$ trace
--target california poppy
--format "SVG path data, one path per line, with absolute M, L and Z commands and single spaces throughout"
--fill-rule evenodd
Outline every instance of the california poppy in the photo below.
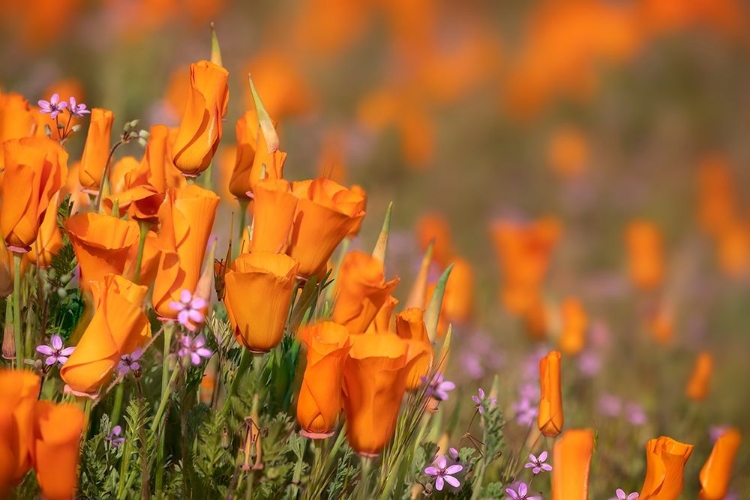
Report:
M 671 438 L 662 436 L 658 438 L 649 440 L 646 446 L 647 470 L 643 486 L 639 498 L 646 500 L 676 500 L 681 494 L 683 487 L 683 477 L 685 464 L 690 457 L 694 446 L 678 442 Z
M 103 174 L 106 167 L 110 152 L 111 131 L 114 119 L 114 115 L 112 111 L 100 108 L 93 108 L 91 112 L 89 129 L 81 159 L 81 165 L 79 171 L 79 180 L 84 191 L 94 194 L 100 189 Z
M 553 500 L 588 500 L 588 487 L 589 469 L 594 447 L 594 431 L 590 429 L 571 429 L 564 432 L 555 442 L 553 450 L 553 462 L 555 466 L 552 472 L 552 494 Z
M 287 250 L 298 202 L 297 198 L 292 192 L 291 183 L 283 179 L 263 179 L 256 183 L 254 193 L 255 194 L 253 223 L 252 228 L 252 237 L 249 247 L 251 251 L 260 251 L 278 253 L 283 253 Z
M 20 482 L 32 465 L 32 448 L 34 409 L 40 388 L 40 378 L 28 370 L 0 370 L 0 496 L 5 498 L 13 487 Z
M 551 351 L 549 354 L 541 359 L 539 365 L 541 396 L 539 405 L 538 422 L 538 426 L 541 432 L 546 436 L 551 437 L 555 437 L 562 431 L 564 420 L 561 390 L 561 373 L 560 366 L 561 354 L 557 351 Z
M 686 387 L 686 393 L 689 398 L 695 401 L 702 401 L 707 397 L 710 391 L 710 386 L 713 370 L 713 358 L 711 354 L 707 352 L 701 352 L 696 358 L 693 371 Z
M 237 152 L 234 169 L 229 184 L 229 190 L 236 198 L 248 198 L 254 191 L 256 184 L 263 179 L 281 179 L 287 154 L 279 150 L 269 151 L 264 133 L 261 130 L 257 114 L 254 110 L 247 112 L 236 124 L 237 144 Z
M 58 208 L 59 191 L 52 199 L 39 228 L 39 232 L 37 237 L 29 252 L 23 256 L 29 262 L 41 268 L 47 268 L 51 266 L 53 257 L 57 255 L 63 246 L 63 243 L 60 229 L 58 225 Z
M 560 349 L 567 354 L 576 355 L 585 347 L 586 333 L 588 325 L 588 316 L 583 306 L 578 298 L 570 297 L 561 302 L 560 310 L 562 325 L 562 329 L 559 340 Z
M 643 220 L 638 220 L 630 223 L 626 233 L 626 241 L 628 250 L 630 279 L 637 288 L 644 289 L 653 289 L 661 285 L 663 278 L 663 261 L 662 238 L 659 228 L 651 222 Z
M 725 498 L 730 483 L 733 465 L 742 440 L 740 432 L 737 429 L 731 428 L 725 431 L 716 441 L 709 457 L 700 472 L 699 477 L 701 486 L 701 490 L 699 496 L 699 500 L 721 500 Z
M 149 131 L 149 136 L 145 152 L 140 165 L 140 171 L 146 182 L 160 193 L 164 193 L 170 188 L 181 188 L 187 183 L 180 171 L 174 164 L 172 158 L 172 143 L 176 138 L 177 130 L 171 130 L 164 125 L 153 125 Z
M 428 335 L 427 329 L 424 320 L 424 310 L 420 308 L 408 308 L 396 316 L 396 334 L 408 343 L 407 364 L 409 368 L 406 380 L 406 390 L 414 390 L 423 385 L 423 378 L 427 376 L 432 366 L 434 356 L 433 347 Z

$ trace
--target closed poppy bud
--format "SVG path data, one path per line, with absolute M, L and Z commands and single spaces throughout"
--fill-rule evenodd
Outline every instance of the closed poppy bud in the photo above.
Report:
M 81 159 L 81 165 L 79 171 L 79 180 L 84 191 L 92 194 L 98 192 L 101 185 L 103 175 L 110 153 L 111 131 L 114 119 L 114 115 L 112 111 L 100 108 L 93 108 L 91 112 L 89 129 Z
M 359 335 L 351 337 L 353 344 L 344 368 L 344 384 L 343 395 L 347 426 L 347 435 L 349 443 L 355 452 L 363 456 L 377 456 L 392 438 L 395 430 L 398 415 L 405 389 L 407 370 L 408 343 L 393 334 L 389 333 L 381 335 Z
M 548 355 L 542 358 L 539 365 L 541 394 L 538 417 L 538 426 L 540 430 L 545 436 L 554 437 L 560 434 L 563 426 L 564 420 L 561 390 L 561 369 L 560 365 L 561 355 L 559 351 L 551 351 Z
M 73 353 L 60 370 L 61 377 L 77 393 L 94 393 L 106 382 L 117 366 L 122 356 L 131 353 L 146 342 L 151 335 L 150 323 L 141 306 L 149 287 L 137 285 L 119 275 L 108 274 L 100 281 L 92 282 L 91 286 L 95 307 L 94 314 Z
M 702 352 L 697 356 L 692 374 L 688 382 L 686 389 L 686 395 L 691 399 L 695 401 L 701 401 L 705 399 L 710 391 L 710 386 L 713 369 L 713 358 L 711 354 L 707 352 Z
M 207 61 L 201 61 L 190 65 L 190 81 L 191 87 L 173 149 L 173 161 L 177 168 L 186 176 L 195 177 L 207 169 L 218 147 L 223 128 L 222 119 L 228 98 L 228 72 L 222 67 Z
M 523 318 L 526 332 L 532 339 L 541 340 L 545 338 L 547 334 L 549 326 L 548 311 L 544 300 L 539 296 L 532 304 L 524 314 Z
M 254 193 L 255 197 L 254 206 L 255 210 L 253 218 L 252 237 L 249 247 L 252 252 L 259 251 L 277 253 L 284 253 L 287 249 L 298 201 L 297 197 L 292 192 L 291 183 L 283 179 L 263 179 L 256 184 Z
M 663 282 L 663 260 L 661 232 L 652 222 L 642 220 L 631 222 L 628 227 L 626 236 L 629 259 L 629 272 L 631 281 L 637 287 L 645 290 L 657 288 Z
M 51 266 L 53 257 L 57 255 L 63 246 L 62 238 L 60 229 L 58 225 L 58 206 L 59 192 L 54 197 L 46 211 L 35 242 L 31 246 L 31 250 L 23 257 L 30 263 L 42 268 L 47 268 Z
M 303 276 L 311 276 L 319 274 L 324 270 L 329 259 L 338 245 L 364 215 L 364 198 L 355 192 L 327 179 L 320 178 L 313 181 L 293 182 L 293 192 L 299 198 L 288 254 L 300 262 L 299 273 Z
M 462 324 L 467 322 L 471 317 L 473 311 L 474 301 L 474 272 L 472 266 L 466 259 L 456 257 L 453 261 L 453 268 L 447 282 L 442 306 L 444 318 L 448 323 L 455 324 Z
M 647 470 L 643 486 L 639 498 L 646 500 L 675 500 L 680 497 L 683 487 L 684 468 L 693 451 L 693 445 L 685 444 L 668 437 L 663 436 L 658 438 L 649 440 L 646 446 Z
M 181 189 L 170 189 L 159 211 L 160 229 L 162 252 L 154 285 L 152 299 L 156 312 L 163 318 L 176 319 L 178 311 L 168 307 L 170 303 L 179 301 L 183 290 L 194 292 L 200 276 L 208 240 L 213 226 L 219 199 L 213 192 L 194 184 L 190 184 Z
M 717 440 L 708 459 L 701 470 L 699 476 L 701 486 L 701 490 L 699 496 L 699 500 L 721 500 L 725 498 L 731 478 L 733 465 L 743 437 L 737 429 L 732 428 L 725 431 Z
M 372 255 L 358 251 L 353 251 L 345 255 L 336 280 L 336 298 L 334 303 L 332 317 L 334 322 L 344 325 L 351 333 L 363 333 L 367 328 L 398 284 L 400 278 L 395 278 L 389 282 L 385 280 L 383 263 Z
M 232 268 L 225 274 L 225 292 L 224 301 L 230 322 L 238 342 L 253 352 L 267 352 L 279 344 L 283 335 L 295 285 L 295 278 L 299 264 L 293 259 L 285 255 L 265 252 L 259 252 L 242 255 L 232 263 Z
M 25 253 L 35 241 L 43 218 L 54 196 L 62 186 L 67 176 L 67 165 L 68 155 L 58 143 L 45 137 L 30 137 L 4 142 L 5 174 L 2 189 L 2 208 L 0 212 L 0 229 L 10 250 L 14 252 Z
M 715 154 L 703 160 L 698 169 L 698 222 L 706 233 L 718 237 L 735 219 L 738 205 L 736 183 L 726 159 Z
M 11 254 L 7 248 L 4 239 L 0 237 L 0 297 L 7 297 L 12 293 L 14 285 L 13 278 L 13 260 Z
M 261 129 L 255 110 L 246 113 L 237 123 L 236 129 L 237 137 L 237 154 L 234 168 L 229 186 L 230 192 L 238 198 L 248 198 L 253 193 L 258 182 L 263 179 L 281 179 L 283 175 L 283 169 L 287 154 L 277 149 L 269 153 L 265 136 Z
M 733 222 L 728 224 L 726 228 L 721 234 L 717 236 L 717 253 L 719 268 L 726 276 L 733 278 L 741 278 L 747 276 L 750 269 L 750 227 L 740 222 Z
M 40 380 L 38 376 L 26 370 L 0 370 L 0 497 L 7 498 L 12 488 L 20 482 L 31 467 L 32 463 L 33 417 L 34 409 L 40 388 Z
M 88 289 L 92 281 L 100 281 L 108 274 L 124 274 L 129 255 L 132 246 L 137 246 L 139 238 L 139 229 L 137 224 L 132 221 L 121 220 L 108 215 L 96 213 L 81 213 L 71 217 L 64 222 L 64 227 L 70 239 L 80 267 L 81 277 L 80 281 L 82 289 Z
M 420 308 L 409 308 L 396 316 L 396 334 L 401 338 L 407 341 L 408 347 L 407 363 L 410 367 L 406 377 L 406 390 L 414 390 L 423 385 L 422 378 L 427 376 L 431 368 L 434 356 L 432 345 L 429 339 L 426 326 L 424 322 L 424 310 Z
M 43 496 L 47 500 L 68 500 L 74 498 L 78 479 L 77 472 L 79 453 L 79 448 L 85 420 L 84 412 L 76 406 L 71 404 L 62 404 L 56 405 L 48 401 L 37 401 L 34 416 L 34 438 L 33 453 L 35 474 Z
M 387 333 L 391 331 L 391 319 L 396 306 L 399 302 L 395 297 L 389 296 L 384 303 L 367 329 L 365 333 L 372 334 L 376 334 Z
M 434 241 L 433 250 L 433 254 L 434 260 L 444 267 L 448 265 L 452 262 L 453 254 L 451 230 L 447 220 L 440 214 L 433 213 L 425 215 L 419 218 L 416 225 L 417 238 L 422 252 L 426 250 L 431 241 Z
M 351 346 L 348 332 L 343 326 L 330 322 L 324 322 L 304 327 L 299 334 L 301 340 L 307 347 L 307 362 L 297 404 L 297 419 L 303 429 L 300 433 L 307 438 L 318 439 L 330 437 L 335 429 L 342 404 L 341 397 L 344 365 Z
M 559 342 L 560 349 L 567 354 L 575 355 L 579 353 L 583 348 L 585 344 L 587 327 L 588 327 L 588 317 L 584 308 L 579 299 L 574 297 L 571 297 L 564 300 L 560 307 L 562 326 Z
M 587 166 L 589 158 L 589 147 L 586 139 L 581 130 L 574 127 L 565 126 L 556 130 L 550 139 L 547 152 L 549 165 L 552 170 L 559 175 L 565 177 L 574 177 L 584 172 Z
M 153 125 L 149 131 L 149 136 L 145 152 L 141 162 L 140 168 L 148 184 L 154 187 L 157 192 L 164 193 L 170 188 L 176 188 L 183 187 L 187 182 L 172 161 L 172 143 L 176 137 L 176 130 L 172 131 L 166 125 Z
M 588 485 L 590 464 L 594 448 L 594 431 L 590 429 L 572 429 L 564 432 L 555 442 L 553 450 L 552 495 L 553 500 L 588 500 Z

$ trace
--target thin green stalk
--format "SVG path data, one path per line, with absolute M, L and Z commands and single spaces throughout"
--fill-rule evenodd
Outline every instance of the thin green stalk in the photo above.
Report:
M 162 387 L 160 403 L 152 423 L 151 433 L 154 434 L 159 427 L 168 402 L 172 386 L 176 383 L 180 370 L 180 366 L 178 363 L 172 373 L 171 377 L 167 381 L 170 345 L 174 326 L 169 325 L 165 327 L 164 338 L 164 354 L 162 378 Z M 155 495 L 159 499 L 163 486 L 165 433 L 162 433 L 158 441 L 156 461 Z
M 241 254 L 242 251 L 249 251 L 249 249 L 242 249 L 242 240 L 243 236 L 246 226 L 247 213 L 250 200 L 247 198 L 238 198 L 240 208 L 239 219 L 239 235 L 237 244 L 234 250 L 235 255 L 231 256 L 234 258 Z
M 244 376 L 250 363 L 252 356 L 250 352 L 247 349 L 243 349 L 237 371 L 227 393 L 224 403 L 220 412 L 220 415 L 225 417 L 230 410 L 231 406 L 231 398 L 235 395 L 241 380 Z
M 139 284 L 141 270 L 144 250 L 145 244 L 149 229 L 150 225 L 148 222 L 139 221 L 140 238 L 139 243 L 135 267 L 133 281 L 137 284 Z
M 369 492 L 368 481 L 372 465 L 372 457 L 367 457 L 361 456 L 361 466 L 360 481 L 358 487 L 358 499 L 362 500 L 369 499 Z
M 24 356 L 24 345 L 21 334 L 21 310 L 20 306 L 21 280 L 21 263 L 22 255 L 18 253 L 13 253 L 14 261 L 14 278 L 13 301 L 15 311 L 13 316 L 14 322 L 14 334 L 16 346 L 16 368 L 20 370 L 23 368 Z
M 114 154 L 118 148 L 128 141 L 123 139 L 114 144 L 110 150 L 103 172 L 98 193 L 95 199 L 94 208 L 94 212 L 99 212 L 100 207 L 105 185 L 108 184 L 108 176 L 110 167 Z
M 119 420 L 121 413 L 122 404 L 124 395 L 124 380 L 116 385 L 115 394 L 115 399 L 111 415 L 111 421 L 113 425 L 116 425 Z
M 90 424 L 91 413 L 93 405 L 93 401 L 90 399 L 86 399 L 84 406 L 84 423 L 82 435 L 82 439 L 85 440 L 88 433 L 89 428 Z
M 163 399 L 164 393 L 167 391 L 169 378 L 169 361 L 171 342 L 174 330 L 174 323 L 170 322 L 165 323 L 163 340 L 164 344 L 163 351 L 163 363 L 162 374 L 161 393 Z

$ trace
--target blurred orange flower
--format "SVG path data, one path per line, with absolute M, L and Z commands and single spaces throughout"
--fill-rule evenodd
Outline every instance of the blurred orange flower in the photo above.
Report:
M 750 271 L 750 225 L 741 221 L 735 221 L 727 224 L 726 228 L 717 236 L 717 248 L 719 269 L 727 276 L 733 278 L 739 278 L 746 277 Z
M 212 192 L 193 184 L 178 189 L 172 188 L 168 190 L 165 200 L 159 210 L 161 255 L 154 284 L 152 300 L 155 310 L 162 318 L 175 319 L 178 312 L 168 307 L 171 302 L 179 301 L 180 294 L 185 290 L 194 293 L 200 276 L 208 240 L 213 227 L 219 197 Z
M 314 106 L 314 97 L 305 77 L 301 74 L 298 62 L 290 55 L 280 50 L 272 48 L 257 54 L 249 64 L 246 73 L 252 75 L 254 83 L 266 109 L 269 115 L 282 122 L 289 116 L 300 115 L 310 111 Z M 249 87 L 245 94 L 246 109 L 254 109 L 254 103 Z
M 0 370 L 0 496 L 6 498 L 12 488 L 21 481 L 32 465 L 32 445 L 33 435 L 34 409 L 40 388 L 40 380 L 38 376 L 26 370 Z
M 558 435 L 562 430 L 564 420 L 561 387 L 561 373 L 560 366 L 561 354 L 557 351 L 551 351 L 548 355 L 541 359 L 539 365 L 541 396 L 539 407 L 538 420 L 538 426 L 540 430 L 545 436 L 554 437 Z
M 94 314 L 73 353 L 60 370 L 61 377 L 77 393 L 93 393 L 106 383 L 109 377 L 114 371 L 123 355 L 129 354 L 146 342 L 151 335 L 150 323 L 142 308 L 142 304 L 148 290 L 148 286 L 138 286 L 120 275 L 108 274 L 99 281 L 91 282 L 91 289 L 94 299 L 95 309 Z
M 715 154 L 702 159 L 697 171 L 697 214 L 698 222 L 703 230 L 711 236 L 718 237 L 735 222 L 738 214 L 738 204 L 736 188 L 736 181 L 725 157 Z
M 68 154 L 58 143 L 45 137 L 29 137 L 7 141 L 3 144 L 5 161 L 5 174 L 2 189 L 2 208 L 0 212 L 0 229 L 10 250 L 22 253 L 28 251 L 36 239 L 41 222 L 55 195 L 60 190 L 67 175 L 67 166 Z
M 587 328 L 588 328 L 588 316 L 582 304 L 578 298 L 574 297 L 569 297 L 563 301 L 560 307 L 560 311 L 562 323 L 562 331 L 560 335 L 559 344 L 561 350 L 567 354 L 574 355 L 579 353 L 585 345 Z
M 662 245 L 662 233 L 656 225 L 647 220 L 636 220 L 629 224 L 626 231 L 626 241 L 628 250 L 629 268 L 630 279 L 635 286 L 644 290 L 650 290 L 658 287 L 663 283 L 664 267 L 664 261 Z
M 34 467 L 36 478 L 41 490 L 43 498 L 50 500 L 67 500 L 74 498 L 78 481 L 77 469 L 79 456 L 79 448 L 85 420 L 84 412 L 76 406 L 71 404 L 62 404 L 56 405 L 48 401 L 38 401 L 35 406 L 34 417 L 34 438 L 33 447 Z
M 293 194 L 299 198 L 288 254 L 300 262 L 299 273 L 303 276 L 311 276 L 319 274 L 324 270 L 328 260 L 341 241 L 364 216 L 364 198 L 359 194 L 325 178 L 320 178 L 313 180 L 292 183 Z
M 389 281 L 385 279 L 383 262 L 369 254 L 358 251 L 353 251 L 345 255 L 338 273 L 336 281 L 336 296 L 332 313 L 333 321 L 346 327 L 352 333 L 363 333 L 372 321 L 400 281 L 398 277 Z
M 402 399 L 405 392 L 406 377 L 409 369 L 407 363 L 408 343 L 392 333 L 380 335 L 356 335 L 350 337 L 353 344 L 344 368 L 344 380 L 343 395 L 347 426 L 347 435 L 350 445 L 357 454 L 364 456 L 377 456 L 393 436 Z
M 84 191 L 94 194 L 98 192 L 102 181 L 102 177 L 110 154 L 111 131 L 114 120 L 114 115 L 112 111 L 100 108 L 92 108 L 89 127 L 79 169 L 79 181 Z
M 232 263 L 232 268 L 225 274 L 225 292 L 224 301 L 233 331 L 238 342 L 253 352 L 267 352 L 279 344 L 283 336 L 295 285 L 295 278 L 299 265 L 297 261 L 285 255 L 266 252 L 257 252 L 242 255 Z
M 323 322 L 301 328 L 299 338 L 307 347 L 307 362 L 297 402 L 297 419 L 303 430 L 300 434 L 313 439 L 326 438 L 333 434 L 342 405 L 341 398 L 344 366 L 351 346 L 348 332 L 343 326 L 330 322 Z
M 108 274 L 123 274 L 128 260 L 128 255 L 132 246 L 137 246 L 139 238 L 139 228 L 135 222 L 118 219 L 109 215 L 88 212 L 74 215 L 64 222 L 64 227 L 70 239 L 80 267 L 80 285 L 84 290 L 88 290 L 92 282 L 100 281 Z
M 431 241 L 434 241 L 433 252 L 433 258 L 441 267 L 445 268 L 451 263 L 454 253 L 452 246 L 452 241 L 451 230 L 448 222 L 442 214 L 434 213 L 422 215 L 417 221 L 416 226 L 417 239 L 421 249 L 424 253 Z
M 658 438 L 649 440 L 646 446 L 647 470 L 643 486 L 639 498 L 646 500 L 676 500 L 682 492 L 684 467 L 693 450 L 693 445 L 685 444 L 663 436 Z
M 361 38 L 370 19 L 369 15 L 373 6 L 368 2 L 353 2 L 346 0 L 304 0 L 297 10 L 293 27 L 289 32 L 293 36 L 299 51 L 307 51 L 314 56 L 325 57 L 336 56 Z
M 731 428 L 725 431 L 716 441 L 709 457 L 700 472 L 699 477 L 701 486 L 701 490 L 699 494 L 699 500 L 720 500 L 724 499 L 728 489 L 731 478 L 733 465 L 742 440 L 740 432 L 737 429 Z
M 184 112 L 173 148 L 173 160 L 176 167 L 186 176 L 195 177 L 208 168 L 217 149 L 223 130 L 222 119 L 225 114 L 228 100 L 228 72 L 222 67 L 207 61 L 201 61 L 190 65 L 190 79 L 191 89 L 188 95 Z
M 552 472 L 552 500 L 588 500 L 588 492 L 589 469 L 594 447 L 594 431 L 590 429 L 572 429 L 566 431 L 555 441 L 552 460 L 555 466 Z
M 709 395 L 714 364 L 712 355 L 708 352 L 702 352 L 696 357 L 694 368 L 691 376 L 687 384 L 686 391 L 686 395 L 691 399 L 695 401 L 702 401 Z
M 570 178 L 579 175 L 585 171 L 588 165 L 590 153 L 587 139 L 581 130 L 572 126 L 563 126 L 555 130 L 549 141 L 547 153 L 549 166 L 556 173 L 564 177 Z

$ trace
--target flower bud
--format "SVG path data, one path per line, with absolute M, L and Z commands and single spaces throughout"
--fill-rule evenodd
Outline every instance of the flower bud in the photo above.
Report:
M 16 348 L 14 335 L 14 331 L 13 327 L 12 322 L 6 319 L 2 344 L 2 357 L 10 360 L 15 359 L 16 355 Z

